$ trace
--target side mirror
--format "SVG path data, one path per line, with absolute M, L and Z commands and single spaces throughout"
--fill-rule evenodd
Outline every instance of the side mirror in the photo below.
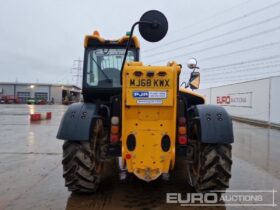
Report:
M 159 41 L 164 38 L 168 30 L 168 22 L 164 14 L 156 10 L 151 10 L 143 14 L 139 21 L 134 23 L 131 28 L 131 29 L 124 56 L 120 73 L 120 81 L 122 85 L 122 78 L 123 70 L 127 56 L 128 51 L 129 47 L 130 47 L 134 29 L 136 25 L 139 25 L 139 30 L 142 37 L 146 40 L 150 42 L 155 42 Z
M 189 85 L 191 89 L 198 89 L 200 84 L 200 72 L 197 72 L 193 71 L 190 76 Z
M 139 30 L 142 37 L 147 41 L 151 42 L 155 42 L 159 41 L 164 38 L 167 33 L 168 29 L 168 23 L 167 19 L 164 14 L 159 11 L 155 10 L 152 10 L 145 12 L 140 19 L 139 24 Z

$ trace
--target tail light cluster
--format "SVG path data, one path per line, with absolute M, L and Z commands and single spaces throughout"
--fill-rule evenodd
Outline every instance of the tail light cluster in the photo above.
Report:
M 187 144 L 188 141 L 187 136 L 186 120 L 186 118 L 184 117 L 179 117 L 178 124 L 177 140 L 178 144 L 183 145 Z
M 111 119 L 111 132 L 110 139 L 111 143 L 117 143 L 120 139 L 120 122 L 119 117 L 115 116 L 114 115 Z

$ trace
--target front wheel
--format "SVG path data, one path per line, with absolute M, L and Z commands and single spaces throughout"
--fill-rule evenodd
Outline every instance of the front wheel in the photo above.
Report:
M 63 166 L 63 176 L 65 180 L 65 186 L 68 187 L 68 190 L 74 192 L 95 192 L 98 187 L 100 182 L 103 165 L 103 163 L 100 159 L 100 153 L 102 144 L 105 142 L 106 138 L 103 128 L 102 119 L 97 119 L 93 124 L 92 134 L 90 141 L 65 141 L 63 145 L 63 158 L 62 162 Z

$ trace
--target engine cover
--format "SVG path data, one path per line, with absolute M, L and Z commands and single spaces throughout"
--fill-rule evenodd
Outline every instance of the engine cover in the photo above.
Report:
M 178 76 L 181 70 L 180 66 L 175 63 L 171 63 L 166 66 L 145 66 L 139 62 L 132 62 L 125 65 L 123 76 L 122 103 L 122 151 L 123 163 L 127 166 L 128 172 L 133 173 L 139 178 L 146 181 L 156 180 L 162 173 L 168 173 L 170 169 L 174 166 L 175 160 L 176 119 L 177 113 L 177 104 Z

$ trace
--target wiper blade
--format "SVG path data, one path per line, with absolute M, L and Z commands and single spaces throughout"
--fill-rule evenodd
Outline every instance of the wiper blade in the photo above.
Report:
M 100 66 L 97 62 L 92 56 L 92 54 L 90 54 L 90 57 L 93 62 L 94 60 L 94 62 L 97 66 L 99 71 L 103 73 L 102 74 L 106 77 L 106 81 L 110 81 L 110 83 L 112 83 L 112 79 L 110 79 L 110 77 L 102 70 Z

